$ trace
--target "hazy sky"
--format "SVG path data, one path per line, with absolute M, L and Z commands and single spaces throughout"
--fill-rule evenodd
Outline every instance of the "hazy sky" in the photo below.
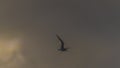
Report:
M 3 33 L 7 30 L 10 34 L 14 34 L 18 33 L 24 35 L 22 50 L 23 55 L 28 62 L 24 65 L 21 65 L 25 68 L 75 68 L 120 68 L 120 61 L 119 48 L 120 48 L 119 44 L 120 36 L 119 37 L 120 31 L 120 23 L 119 25 L 120 19 L 119 21 L 120 15 L 120 8 L 119 1 L 115 0 L 8 0 L 10 1 L 5 0 L 1 0 L 0 3 L 0 9 L 1 7 L 0 16 L 0 27 L 1 33 Z M 70 48 L 68 52 L 63 53 L 56 51 L 59 46 L 58 41 L 54 35 L 58 34 L 64 39 L 66 47 Z M 19 65 L 18 67 L 15 68 L 19 68 Z

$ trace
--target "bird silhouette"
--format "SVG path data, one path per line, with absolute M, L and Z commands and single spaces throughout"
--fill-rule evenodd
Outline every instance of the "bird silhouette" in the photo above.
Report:
M 62 39 L 61 39 L 59 35 L 56 35 L 57 39 L 60 41 L 61 45 L 60 49 L 57 50 L 62 51 L 67 51 L 67 48 L 64 47 L 64 43 Z

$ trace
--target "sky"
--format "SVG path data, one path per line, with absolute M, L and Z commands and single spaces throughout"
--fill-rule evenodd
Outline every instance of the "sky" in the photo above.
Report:
M 0 16 L 0 28 L 1 36 L 11 35 L 9 36 L 13 37 L 17 37 L 15 36 L 22 38 L 21 47 L 20 54 L 21 52 L 22 57 L 24 57 L 25 63 L 23 64 L 17 63 L 20 62 L 16 60 L 16 64 L 12 64 L 18 66 L 10 68 L 65 68 L 115 68 L 120 68 L 120 57 L 119 53 L 120 45 L 119 47 L 120 41 L 119 43 L 120 38 L 119 34 L 120 34 L 119 28 L 120 8 L 119 1 L 117 0 L 8 0 L 10 1 L 5 0 L 1 0 L 0 3 L 0 9 L 1 7 Z M 65 43 L 65 47 L 69 48 L 67 52 L 61 52 L 57 51 L 60 45 L 59 42 L 56 37 L 56 33 L 57 34 L 63 39 Z M 4 67 L 2 68 L 6 68 L 8 67 Z

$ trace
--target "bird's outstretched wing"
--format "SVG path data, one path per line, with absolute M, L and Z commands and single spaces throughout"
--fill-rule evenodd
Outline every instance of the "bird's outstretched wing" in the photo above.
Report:
M 56 36 L 61 43 L 61 46 L 64 47 L 64 43 L 62 39 L 57 35 Z

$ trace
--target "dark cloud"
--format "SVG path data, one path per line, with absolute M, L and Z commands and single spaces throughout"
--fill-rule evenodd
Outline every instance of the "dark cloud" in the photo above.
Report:
M 1 9 L 0 14 L 1 14 L 0 18 L 1 22 L 0 21 L 1 31 L 5 29 L 9 31 L 20 32 L 24 34 L 25 34 L 25 36 L 23 46 L 23 53 L 26 58 L 30 63 L 27 64 L 22 67 L 29 66 L 39 68 L 77 68 L 75 67 L 82 68 L 102 68 L 111 68 L 109 67 L 114 68 L 111 66 L 118 66 L 115 68 L 119 67 L 118 63 L 115 57 L 113 54 L 114 52 L 114 55 L 118 56 L 118 52 L 114 51 L 115 49 L 119 50 L 120 49 L 116 47 L 119 46 L 119 36 L 120 32 L 119 31 L 120 27 L 119 26 L 119 18 L 120 14 L 119 3 L 117 0 L 109 0 L 111 1 L 105 0 L 68 0 L 28 0 L 11 0 L 9 1 L 1 1 L 0 3 Z M 64 40 L 66 44 L 66 46 L 70 47 L 70 51 L 66 53 L 60 54 L 56 50 L 57 46 L 59 46 L 57 43 L 55 35 L 60 34 Z M 113 61 L 117 64 L 115 64 L 111 62 L 109 64 L 109 60 Z M 113 58 L 109 57 L 113 55 Z M 99 56 L 102 55 L 102 58 Z M 106 54 L 109 53 L 108 55 Z

